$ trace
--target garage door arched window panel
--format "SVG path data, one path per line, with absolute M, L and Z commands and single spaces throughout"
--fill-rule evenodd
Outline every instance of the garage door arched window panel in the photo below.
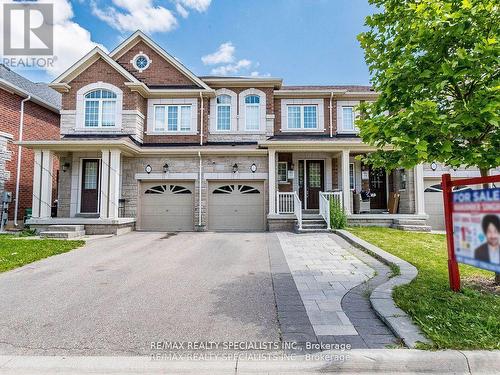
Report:
M 103 89 L 98 89 L 86 93 L 84 99 L 84 123 L 85 127 L 114 127 L 116 124 L 117 94 L 109 90 Z
M 251 186 L 245 185 L 224 185 L 214 189 L 213 194 L 230 194 L 234 193 L 249 194 L 260 194 L 260 191 L 256 188 Z
M 178 185 L 160 185 L 148 188 L 145 192 L 145 194 L 164 194 L 165 192 L 169 192 L 173 194 L 192 194 L 191 190 L 184 186 Z

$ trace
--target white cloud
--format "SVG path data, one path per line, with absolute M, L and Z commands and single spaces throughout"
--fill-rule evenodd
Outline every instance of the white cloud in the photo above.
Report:
M 227 42 L 220 45 L 216 52 L 206 55 L 201 58 L 203 64 L 208 65 L 214 65 L 224 63 L 233 63 L 234 59 L 235 48 L 231 42 Z
M 179 3 L 186 8 L 189 8 L 195 10 L 199 12 L 205 12 L 209 7 L 211 3 L 211 0 L 177 0 L 177 3 Z
M 246 59 L 241 59 L 243 60 L 240 60 L 234 64 L 223 65 L 212 69 L 210 73 L 217 75 L 221 75 L 236 74 L 243 70 L 250 68 L 252 66 L 252 62 L 251 61 Z
M 250 74 L 251 77 L 269 77 L 272 75 L 269 73 L 262 74 L 258 71 L 252 71 Z
M 112 27 L 122 32 L 128 32 L 135 31 L 139 29 L 147 33 L 162 32 L 167 32 L 173 30 L 177 25 L 177 20 L 170 10 L 161 6 L 155 6 L 152 0 L 112 0 L 113 6 L 108 6 L 104 8 L 100 8 L 95 0 L 92 0 L 90 4 L 94 15 L 108 24 Z
M 74 14 L 71 4 L 69 0 L 40 0 L 39 3 L 47 3 L 54 4 L 54 55 L 56 58 L 53 66 L 44 69 L 50 76 L 57 76 L 68 68 L 84 55 L 97 45 L 106 51 L 105 47 L 92 41 L 90 32 L 82 27 L 77 23 L 73 21 Z M 9 3 L 13 3 L 13 1 L 5 0 L 0 0 L 0 4 Z M 0 50 L 3 51 L 3 38 L 0 38 Z M 14 28 L 17 32 L 22 33 L 21 28 Z M 3 13 L 3 5 L 0 9 L 0 13 Z M 0 14 L 0 19 L 3 19 L 3 14 Z
M 184 18 L 187 18 L 189 16 L 189 12 L 179 3 L 176 3 L 176 10 L 179 15 Z

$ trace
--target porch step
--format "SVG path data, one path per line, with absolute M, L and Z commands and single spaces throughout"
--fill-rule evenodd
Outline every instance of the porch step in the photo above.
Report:
M 84 225 L 49 225 L 45 230 L 45 232 L 71 232 L 84 231 Z
M 426 220 L 424 219 L 393 219 L 394 226 L 395 225 L 426 225 Z
M 303 213 L 302 218 L 304 220 L 322 220 L 323 222 L 323 217 L 319 214 L 313 214 Z
M 100 214 L 98 213 L 79 213 L 74 215 L 76 216 L 74 217 L 85 218 L 99 218 L 100 216 Z
M 85 231 L 83 230 L 79 230 L 77 231 L 44 231 L 40 233 L 40 236 L 45 238 L 60 239 L 74 239 L 79 238 L 85 235 Z
M 298 230 L 298 228 L 296 232 L 300 234 L 303 233 L 330 233 L 330 230 L 326 229 L 309 229 L 303 228 L 302 230 Z
M 405 231 L 413 231 L 430 232 L 431 230 L 431 226 L 423 225 L 417 225 L 399 224 L 393 224 L 392 227 L 393 228 Z

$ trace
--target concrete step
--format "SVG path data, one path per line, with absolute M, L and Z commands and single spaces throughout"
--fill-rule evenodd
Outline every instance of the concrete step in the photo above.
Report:
M 327 233 L 331 232 L 331 231 L 325 228 L 326 229 L 308 229 L 304 228 L 300 230 L 298 229 L 295 231 L 300 234 L 301 233 Z
M 81 237 L 85 235 L 85 231 L 81 230 L 82 231 L 44 231 L 40 233 L 40 236 L 44 238 L 61 239 L 76 239 Z
M 430 232 L 431 230 L 431 226 L 423 225 L 392 225 L 392 229 L 393 228 L 405 231 L 413 231 Z
M 303 222 L 302 225 L 303 228 L 309 228 L 314 229 L 312 228 L 324 229 L 322 228 L 326 229 L 327 228 L 327 224 L 325 222 L 321 223 L 307 223 Z
M 321 215 L 317 214 L 303 214 L 302 216 L 303 220 L 323 220 L 323 217 Z
M 424 219 L 394 219 L 393 222 L 396 225 L 426 225 L 426 220 Z
M 303 218 L 302 223 L 315 224 L 326 224 L 324 220 L 322 219 L 306 219 L 304 220 Z
M 50 225 L 44 230 L 47 232 L 54 232 L 52 231 L 59 232 L 67 232 L 84 231 L 84 225 Z

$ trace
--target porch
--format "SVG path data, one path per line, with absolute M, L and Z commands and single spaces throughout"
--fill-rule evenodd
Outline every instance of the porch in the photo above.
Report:
M 347 215 L 348 225 L 371 225 L 393 227 L 410 230 L 427 230 L 426 222 L 427 216 L 424 211 L 423 192 L 423 169 L 421 165 L 411 169 L 401 169 L 390 171 L 383 169 L 376 169 L 364 164 L 357 156 L 366 154 L 367 150 L 357 149 L 347 149 L 324 151 L 306 151 L 302 149 L 269 149 L 269 169 L 275 171 L 274 176 L 270 175 L 270 203 L 268 220 L 270 230 L 281 230 L 302 229 L 304 221 L 311 218 L 324 220 L 326 230 L 330 228 L 330 200 L 335 199 Z

